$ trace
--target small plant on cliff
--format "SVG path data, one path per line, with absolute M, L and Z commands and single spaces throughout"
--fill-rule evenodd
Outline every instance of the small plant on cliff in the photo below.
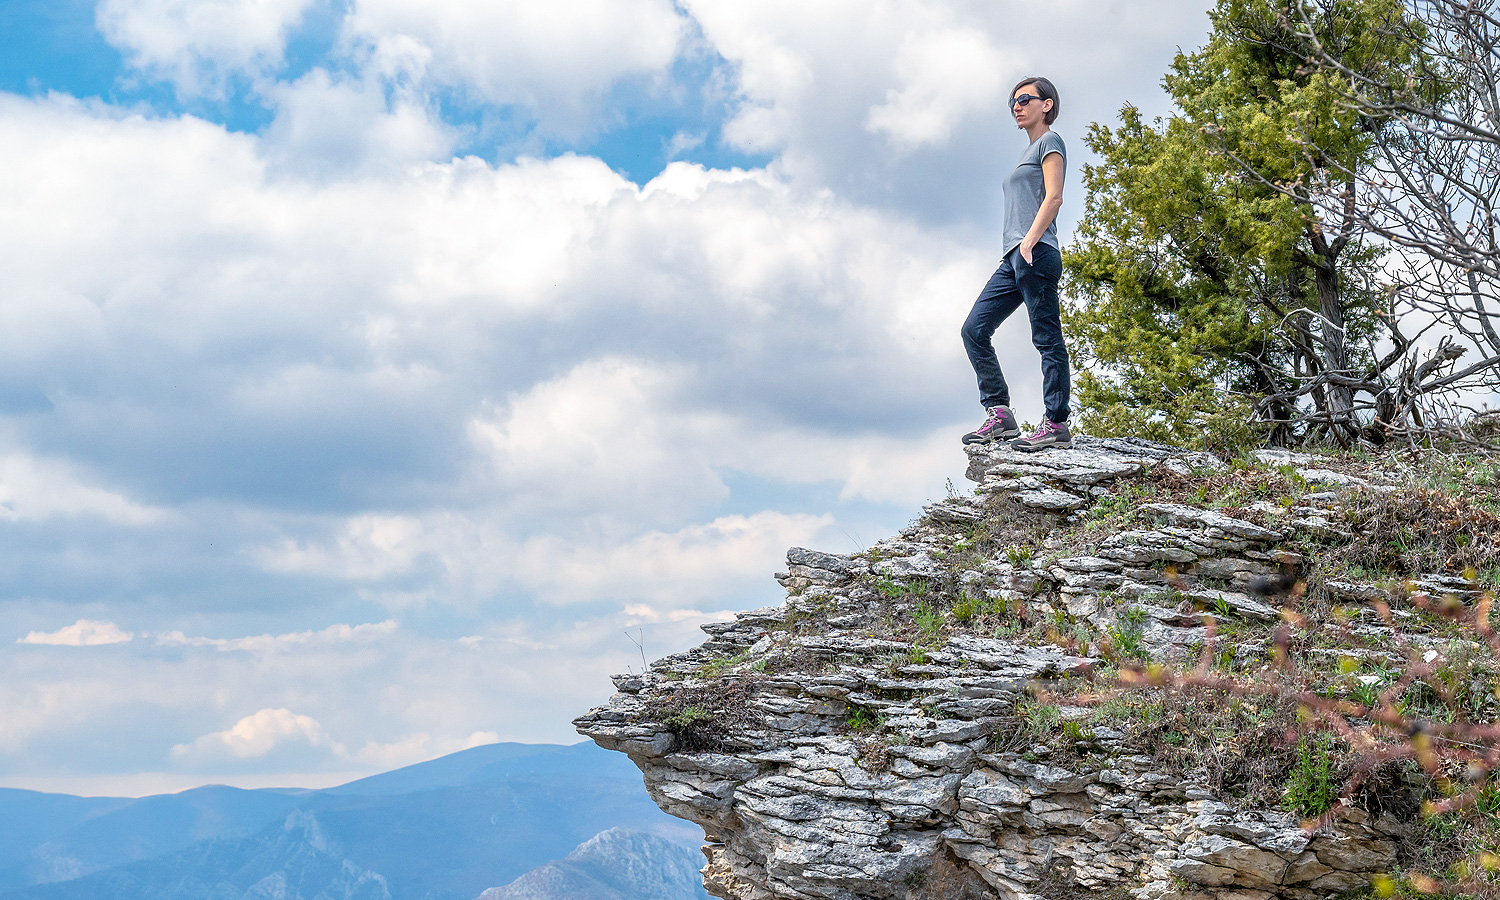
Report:
M 1283 797 L 1283 807 L 1305 818 L 1312 818 L 1322 815 L 1332 807 L 1340 792 L 1340 783 L 1336 776 L 1334 757 L 1330 747 L 1331 739 L 1326 733 L 1306 737 L 1298 744 L 1296 761 L 1288 775 L 1288 786 Z
M 676 714 L 665 719 L 664 724 L 675 731 L 686 731 L 695 727 L 712 721 L 714 717 L 712 713 L 700 706 L 688 706 Z
M 1021 710 L 1021 716 L 1026 723 L 1029 730 L 1037 737 L 1044 737 L 1050 733 L 1060 720 L 1061 714 L 1058 706 L 1045 703 L 1028 702 Z
M 935 638 L 940 634 L 943 623 L 943 615 L 930 602 L 924 601 L 912 609 L 911 616 L 920 631 L 922 637 L 930 639 Z
M 700 667 L 698 671 L 699 676 L 705 678 L 714 678 L 735 667 L 746 662 L 750 659 L 751 652 L 747 649 L 737 654 L 713 660 Z
M 1350 699 L 1361 706 L 1372 709 L 1378 706 L 1383 685 L 1377 681 L 1371 681 L 1357 680 L 1350 690 Z
M 1144 660 L 1146 655 L 1143 645 L 1145 613 L 1135 606 L 1121 612 L 1116 618 L 1115 623 L 1108 628 L 1108 633 L 1113 643 L 1116 656 L 1122 658 Z
M 961 622 L 966 622 L 981 612 L 981 602 L 965 594 L 961 599 L 954 604 L 951 611 L 956 619 Z
M 1410 844 L 1411 859 L 1407 871 L 1397 876 L 1377 878 L 1374 885 L 1376 897 L 1421 898 L 1437 895 L 1488 900 L 1500 895 L 1500 788 L 1492 785 L 1479 792 L 1472 806 L 1430 817 L 1422 821 Z M 1441 881 L 1429 873 L 1441 875 Z
M 993 638 L 1003 640 L 1012 640 L 1016 638 L 1021 634 L 1025 627 L 1023 622 L 1019 620 L 1013 620 L 997 626 L 992 633 Z
M 678 750 L 701 751 L 722 751 L 741 746 L 733 735 L 757 722 L 757 714 L 751 701 L 757 691 L 757 679 L 730 675 L 707 682 L 689 681 L 681 686 L 674 686 L 664 693 L 649 697 L 642 714 L 643 720 L 659 722 L 675 736 L 674 748 Z
M 925 595 L 928 591 L 928 586 L 925 581 L 918 580 L 907 582 L 898 581 L 890 576 L 882 576 L 875 584 L 876 590 L 888 597 L 895 598 L 908 595 L 917 596 Z
M 1114 492 L 1105 495 L 1087 510 L 1086 516 L 1091 524 L 1113 519 L 1126 520 L 1137 501 L 1150 496 L 1150 490 L 1145 486 L 1132 483 L 1127 483 L 1116 488 Z
M 869 708 L 861 706 L 853 706 L 846 721 L 846 726 L 853 731 L 871 731 L 879 727 L 881 717 Z
M 1072 743 L 1092 743 L 1095 739 L 1095 734 L 1092 729 L 1086 727 L 1075 720 L 1069 720 L 1063 723 L 1063 736 Z

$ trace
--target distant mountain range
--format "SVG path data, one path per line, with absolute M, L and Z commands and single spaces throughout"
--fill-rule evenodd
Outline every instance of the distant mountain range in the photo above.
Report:
M 511 884 L 486 890 L 477 900 L 709 900 L 699 872 L 705 859 L 696 845 L 621 828 L 615 828 L 601 833 L 578 847 L 564 859 L 548 863 L 523 875 Z
M 219 786 L 139 799 L 87 798 L 0 789 L 0 900 L 472 900 L 497 885 L 501 900 L 688 900 L 705 896 L 697 880 L 699 831 L 659 811 L 645 793 L 638 770 L 626 759 L 588 743 L 571 746 L 499 744 L 484 746 L 326 790 L 243 790 Z M 546 894 L 545 885 L 586 885 L 592 893 Z

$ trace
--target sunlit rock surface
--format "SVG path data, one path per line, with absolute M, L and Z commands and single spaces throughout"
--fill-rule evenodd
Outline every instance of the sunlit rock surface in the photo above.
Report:
M 794 548 L 779 579 L 790 593 L 787 603 L 705 627 L 711 638 L 696 649 L 657 662 L 645 674 L 616 677 L 617 695 L 575 722 L 582 734 L 633 759 L 660 807 L 705 829 L 706 889 L 725 900 L 920 898 L 1134 897 L 1143 900 L 1325 898 L 1362 886 L 1394 865 L 1401 823 L 1350 806 L 1315 833 L 1285 811 L 1238 808 L 1194 781 L 1162 772 L 1118 731 L 1100 723 L 1071 732 L 1082 751 L 1056 754 L 1030 737 L 1018 711 L 1033 686 L 1087 674 L 1101 660 L 1052 645 L 965 632 L 949 609 L 938 640 L 917 641 L 900 622 L 924 620 L 916 585 L 945 577 L 968 597 L 1030 606 L 1032 614 L 1118 632 L 1126 609 L 1142 658 L 1169 659 L 1199 652 L 1211 616 L 1267 627 L 1281 615 L 1273 591 L 1295 578 L 1305 561 L 1283 545 L 1292 534 L 1338 533 L 1330 510 L 1342 490 L 1384 490 L 1379 473 L 1351 476 L 1320 469 L 1316 458 L 1267 457 L 1267 465 L 1296 467 L 1307 496 L 1266 507 L 1256 523 L 1199 503 L 1136 503 L 1133 524 L 1070 543 L 1064 536 L 1093 507 L 1153 471 L 1188 476 L 1224 469 L 1217 458 L 1140 441 L 1079 439 L 1075 448 L 1023 455 L 1002 446 L 971 449 L 968 473 L 977 494 L 933 504 L 915 526 L 855 557 Z M 993 517 L 1032 521 L 1041 542 L 957 563 L 968 530 Z M 1267 647 L 1251 641 L 1231 651 L 1253 659 Z M 1335 588 L 1354 595 L 1377 588 L 1346 583 Z

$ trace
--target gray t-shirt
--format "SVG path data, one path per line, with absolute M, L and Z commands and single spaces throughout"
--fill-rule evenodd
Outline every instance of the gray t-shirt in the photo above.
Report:
M 1064 142 L 1057 133 L 1049 130 L 1029 145 L 1016 168 L 1004 181 L 1004 244 L 1003 257 L 1022 242 L 1034 223 L 1045 196 L 1044 176 L 1041 163 L 1046 156 L 1056 152 L 1066 158 Z M 1059 249 L 1055 217 L 1039 240 Z

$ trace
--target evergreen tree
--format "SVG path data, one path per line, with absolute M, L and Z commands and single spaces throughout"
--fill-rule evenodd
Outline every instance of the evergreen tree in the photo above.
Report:
M 1077 240 L 1064 258 L 1069 290 L 1068 321 L 1080 367 L 1077 398 L 1085 429 L 1097 434 L 1131 434 L 1197 445 L 1269 437 L 1274 443 L 1326 439 L 1345 445 L 1365 427 L 1354 398 L 1377 354 L 1373 338 L 1383 304 L 1376 282 L 1380 253 L 1362 238 L 1354 218 L 1329 216 L 1328 205 L 1299 202 L 1277 186 L 1295 183 L 1334 193 L 1350 189 L 1328 174 L 1360 172 L 1381 121 L 1349 110 L 1331 76 L 1305 68 L 1306 54 L 1286 40 L 1285 13 L 1274 0 L 1218 0 L 1209 42 L 1194 54 L 1179 53 L 1163 83 L 1175 102 L 1175 114 L 1150 124 L 1128 105 L 1117 128 L 1092 125 L 1085 141 L 1102 162 L 1083 171 L 1089 199 Z M 1400 59 L 1403 51 L 1378 24 L 1393 13 L 1389 0 L 1327 0 L 1315 20 L 1320 40 L 1354 56 Z

